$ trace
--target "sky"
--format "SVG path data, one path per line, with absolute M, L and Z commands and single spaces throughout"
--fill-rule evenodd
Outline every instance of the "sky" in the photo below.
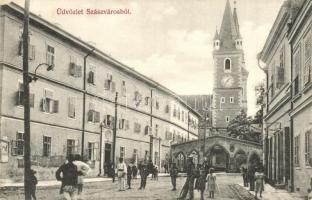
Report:
M 95 0 L 30 0 L 30 11 L 53 23 L 57 23 L 62 28 L 85 41 L 89 41 L 96 44 L 96 47 L 116 59 L 160 83 L 178 94 L 211 94 L 213 86 L 213 72 L 212 41 L 216 28 L 220 28 L 226 0 Z M 256 56 L 261 50 L 282 4 L 284 0 L 237 0 L 236 4 L 246 61 L 246 68 L 249 72 L 247 97 L 248 101 L 248 114 L 253 115 L 256 111 L 254 86 L 266 77 L 258 67 Z M 66 9 L 108 9 L 129 9 L 132 15 L 86 15 L 57 15 L 57 8 Z M 23 6 L 25 0 L 11 0 Z M 230 0 L 232 8 L 235 1 Z

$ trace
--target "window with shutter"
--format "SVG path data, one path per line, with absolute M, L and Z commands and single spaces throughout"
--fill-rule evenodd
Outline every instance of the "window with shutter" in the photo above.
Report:
M 94 123 L 99 123 L 100 121 L 100 112 L 95 111 L 94 114 Z
M 281 87 L 284 83 L 284 68 L 278 67 L 277 70 L 277 78 L 278 76 L 277 81 L 277 88 L 281 88 Z
M 116 86 L 115 82 L 111 82 L 112 85 L 111 92 L 115 92 L 116 90 Z
M 126 120 L 125 123 L 125 129 L 128 130 L 130 129 L 130 125 L 129 120 Z
M 29 44 L 28 50 L 28 54 L 29 60 L 35 60 L 36 49 L 34 45 Z M 18 55 L 21 56 L 23 55 L 23 40 L 20 40 L 18 47 Z
M 49 45 L 47 46 L 46 61 L 48 65 L 53 65 L 55 64 L 54 60 L 55 62 L 55 51 L 54 47 L 53 47 Z
M 104 89 L 109 90 L 110 90 L 110 80 L 108 79 L 106 79 L 104 83 Z
M 93 122 L 93 113 L 94 111 L 93 110 L 89 110 L 88 113 L 88 119 L 87 117 L 88 121 L 89 122 Z
M 95 76 L 93 71 L 89 71 L 88 76 L 88 80 L 87 78 L 88 83 L 95 85 L 93 84 L 95 84 L 94 81 L 94 76 Z
M 71 76 L 75 76 L 76 74 L 76 64 L 72 62 L 69 64 L 69 73 Z
M 59 109 L 59 101 L 57 100 L 53 100 L 53 113 L 58 113 Z
M 312 35 L 310 32 L 307 37 L 305 39 L 304 52 L 305 50 L 304 57 L 305 57 L 304 61 L 305 61 L 304 65 L 304 69 L 302 73 L 303 73 L 303 85 L 307 85 L 311 80 L 310 74 L 311 66 L 312 58 L 311 60 L 312 48 Z
M 125 98 L 126 94 L 126 85 L 125 81 L 122 81 L 122 85 L 121 90 L 122 96 L 124 96 Z
M 43 136 L 43 156 L 47 156 L 46 157 L 51 155 L 51 137 Z
M 293 92 L 293 94 L 294 96 L 298 94 L 300 89 L 300 75 L 299 77 L 301 66 L 301 57 L 300 48 L 298 48 L 295 52 L 293 56 L 294 56 L 293 63 L 293 73 L 294 78 L 292 82 Z
M 17 156 L 21 155 L 20 156 L 24 155 L 24 133 L 20 132 L 17 132 L 16 135 L 16 140 L 12 140 L 11 145 L 11 152 L 13 156 Z
M 68 100 L 68 117 L 73 118 L 75 118 L 75 98 L 73 97 L 69 97 Z

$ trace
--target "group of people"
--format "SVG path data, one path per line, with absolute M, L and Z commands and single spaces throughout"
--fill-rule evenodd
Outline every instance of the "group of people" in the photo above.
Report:
M 241 170 L 243 178 L 244 187 L 250 187 L 250 191 L 255 191 L 255 195 L 257 199 L 258 196 L 258 192 L 261 199 L 262 195 L 263 190 L 264 192 L 264 185 L 265 177 L 263 168 L 260 164 L 258 167 L 250 167 L 247 169 L 244 167 L 241 168 Z
M 119 158 L 119 163 L 117 164 L 116 173 L 118 178 L 119 190 L 120 191 L 125 191 L 125 181 L 127 178 L 127 182 L 128 188 L 126 189 L 131 189 L 131 183 L 132 179 L 137 177 L 138 172 L 138 170 L 140 175 L 141 181 L 139 189 L 145 189 L 147 180 L 147 178 L 151 173 L 152 175 L 152 179 L 157 180 L 158 180 L 158 166 L 154 165 L 150 160 L 147 164 L 145 163 L 139 163 L 138 167 L 132 163 L 128 164 L 128 167 L 124 162 L 123 158 Z
M 206 185 L 207 185 L 207 189 L 209 193 L 209 198 L 214 198 L 214 194 L 217 188 L 216 179 L 216 175 L 213 168 L 209 167 L 207 160 L 206 162 L 205 160 L 203 164 L 198 164 L 195 168 L 195 164 L 193 162 L 193 158 L 189 156 L 187 163 L 187 178 L 185 183 L 183 187 L 182 188 L 180 195 L 178 199 L 185 199 L 189 194 L 189 200 L 193 200 L 194 198 L 194 189 L 196 189 L 201 192 L 200 193 L 200 200 L 204 200 L 204 193 L 206 189 Z M 174 185 L 174 191 L 175 189 L 175 183 Z

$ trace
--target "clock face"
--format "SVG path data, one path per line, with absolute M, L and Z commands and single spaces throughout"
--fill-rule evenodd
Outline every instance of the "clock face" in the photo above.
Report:
M 231 87 L 233 85 L 234 81 L 233 77 L 230 75 L 225 75 L 224 77 L 223 75 L 221 82 L 224 87 Z

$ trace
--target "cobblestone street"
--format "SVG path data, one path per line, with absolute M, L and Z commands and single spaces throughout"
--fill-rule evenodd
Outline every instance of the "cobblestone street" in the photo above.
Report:
M 147 186 L 144 191 L 138 190 L 139 186 L 140 179 L 135 179 L 133 182 L 133 189 L 122 192 L 117 191 L 117 182 L 113 184 L 109 181 L 93 183 L 89 183 L 85 184 L 84 191 L 84 199 L 88 200 L 111 199 L 160 199 L 158 200 L 167 199 L 177 199 L 186 177 L 179 177 L 177 181 L 177 191 L 171 191 L 171 186 L 170 177 L 162 177 L 157 181 L 148 179 Z M 223 175 L 218 175 L 218 189 L 215 199 L 221 200 L 225 200 L 236 199 L 233 190 L 231 190 L 229 186 L 233 184 L 241 183 L 241 176 L 237 175 L 225 175 L 221 174 Z M 51 200 L 61 200 L 62 198 L 58 193 L 60 187 L 56 186 L 46 188 L 38 188 L 37 195 L 38 199 Z M 14 200 L 23 199 L 23 191 L 15 191 L 11 190 L 0 194 L 0 199 Z M 195 191 L 195 199 L 199 199 L 199 192 Z M 207 191 L 205 195 L 208 200 L 208 195 Z

